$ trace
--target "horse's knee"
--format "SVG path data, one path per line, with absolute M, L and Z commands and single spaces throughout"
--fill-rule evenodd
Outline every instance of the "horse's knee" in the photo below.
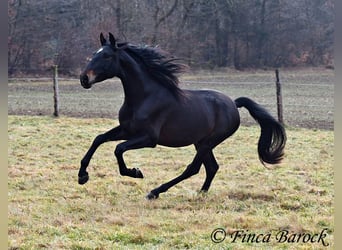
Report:
M 219 166 L 217 165 L 211 165 L 210 167 L 206 167 L 206 170 L 207 176 L 214 177 L 216 174 L 219 168 Z
M 114 154 L 116 157 L 121 157 L 124 151 L 123 147 L 119 144 L 120 145 L 117 145 L 115 149 Z
M 186 169 L 184 173 L 185 173 L 185 175 L 189 177 L 194 175 L 198 174 L 200 170 L 200 166 L 202 165 L 198 164 L 200 165 L 196 164 L 190 164 Z
M 104 134 L 99 134 L 101 135 L 97 135 L 94 140 L 93 143 L 96 145 L 100 145 L 105 142 L 105 140 L 104 136 L 105 138 Z

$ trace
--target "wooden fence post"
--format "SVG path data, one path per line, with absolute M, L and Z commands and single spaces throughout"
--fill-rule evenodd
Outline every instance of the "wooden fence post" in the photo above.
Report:
M 53 67 L 53 81 L 54 99 L 54 111 L 53 115 L 56 117 L 60 116 L 59 115 L 59 95 L 58 78 L 58 67 L 59 66 L 55 65 Z
M 277 69 L 275 70 L 276 80 L 276 89 L 277 103 L 277 107 L 278 121 L 282 124 L 284 125 L 283 114 L 282 94 L 280 81 L 279 78 L 279 70 Z

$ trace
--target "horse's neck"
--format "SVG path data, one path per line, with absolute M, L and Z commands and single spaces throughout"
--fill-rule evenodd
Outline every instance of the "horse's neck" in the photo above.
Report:
M 136 62 L 132 61 L 124 65 L 124 70 L 121 75 L 120 78 L 123 85 L 125 95 L 125 99 L 126 103 L 133 105 L 138 105 L 149 95 L 155 90 L 152 86 L 155 82 L 147 73 L 143 71 L 139 65 Z

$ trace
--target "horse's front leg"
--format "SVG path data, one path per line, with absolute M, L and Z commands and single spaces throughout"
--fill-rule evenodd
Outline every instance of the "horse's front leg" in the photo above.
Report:
M 81 161 L 81 166 L 79 170 L 78 177 L 78 183 L 80 184 L 84 184 L 89 180 L 89 176 L 87 171 L 86 170 L 93 155 L 99 146 L 104 143 L 110 141 L 123 140 L 127 139 L 127 135 L 124 132 L 120 126 L 114 128 L 103 134 L 98 135 L 94 140 L 92 144 L 85 155 Z
M 127 176 L 135 178 L 143 178 L 143 175 L 141 171 L 137 168 L 133 168 L 131 169 L 127 168 L 127 167 L 124 161 L 123 156 L 124 152 L 128 151 L 129 150 L 142 148 L 149 147 L 155 147 L 157 144 L 155 139 L 148 135 L 143 135 L 141 136 L 137 136 L 118 145 L 117 146 L 115 150 L 115 155 L 117 159 L 119 167 L 120 174 L 123 176 Z

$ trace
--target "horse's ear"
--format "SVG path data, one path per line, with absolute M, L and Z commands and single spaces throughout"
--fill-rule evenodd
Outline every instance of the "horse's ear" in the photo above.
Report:
M 113 35 L 113 34 L 109 32 L 109 40 L 111 45 L 115 48 L 117 48 L 117 45 L 116 40 Z
M 103 32 L 102 34 L 101 32 L 100 37 L 101 46 L 104 46 L 106 43 L 107 42 L 103 35 Z

